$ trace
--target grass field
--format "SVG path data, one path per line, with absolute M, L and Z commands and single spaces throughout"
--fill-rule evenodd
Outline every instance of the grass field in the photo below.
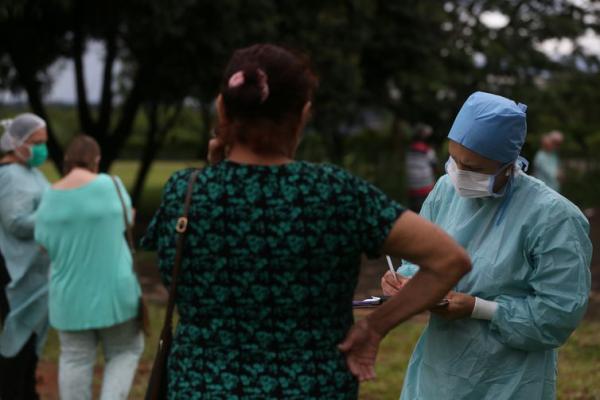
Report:
M 571 400 L 593 400 L 600 399 L 600 341 L 598 337 L 600 321 L 584 321 L 561 350 L 559 356 L 559 368 L 558 399 Z M 360 400 L 385 400 L 398 398 L 411 352 L 425 324 L 420 319 L 404 323 L 389 334 L 382 344 L 378 358 L 377 380 L 361 385 Z M 152 337 L 146 339 L 146 346 L 130 399 L 142 399 L 160 328 L 164 309 L 158 306 L 151 306 Z M 53 364 L 57 362 L 59 350 L 56 333 L 52 331 L 43 355 L 42 360 Z M 41 397 L 48 400 L 54 399 L 50 393 Z M 95 382 L 100 383 L 101 377 L 99 373 Z

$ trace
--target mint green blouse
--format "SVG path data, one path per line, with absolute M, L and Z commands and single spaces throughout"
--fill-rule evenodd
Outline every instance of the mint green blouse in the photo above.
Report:
M 141 292 L 132 268 L 132 257 L 124 235 L 125 227 L 122 208 L 115 186 L 110 176 L 101 173 L 96 179 L 81 187 L 65 190 L 50 189 L 44 194 L 36 214 L 35 238 L 47 251 L 51 259 L 51 275 L 49 293 L 49 313 L 51 326 L 60 330 L 80 330 L 107 327 L 123 322 L 136 316 Z M 127 207 L 131 211 L 131 201 L 121 182 L 119 182 Z

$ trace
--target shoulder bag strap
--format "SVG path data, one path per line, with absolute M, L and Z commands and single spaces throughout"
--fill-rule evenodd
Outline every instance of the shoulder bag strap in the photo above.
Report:
M 176 226 L 177 236 L 176 247 L 176 251 L 173 268 L 171 281 L 169 291 L 168 303 L 163 328 L 163 333 L 166 330 L 172 331 L 172 322 L 178 279 L 183 258 L 183 252 L 188 224 L 188 216 L 191 203 L 194 185 L 201 170 L 194 170 L 189 178 L 186 196 L 182 215 L 178 220 Z
M 133 237 L 132 226 L 129 221 L 127 209 L 121 189 L 119 184 L 115 176 L 111 176 L 112 179 L 117 191 L 121 205 L 122 206 L 124 222 L 126 230 L 126 235 L 129 248 L 133 256 L 135 253 L 135 249 Z

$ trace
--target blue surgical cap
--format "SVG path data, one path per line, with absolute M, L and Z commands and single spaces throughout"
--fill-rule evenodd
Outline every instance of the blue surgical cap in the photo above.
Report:
M 527 106 L 513 101 L 501 96 L 483 92 L 475 92 L 466 101 L 456 117 L 449 134 L 448 138 L 462 145 L 472 151 L 486 158 L 504 163 L 508 163 L 517 160 L 525 140 L 527 130 L 526 117 Z

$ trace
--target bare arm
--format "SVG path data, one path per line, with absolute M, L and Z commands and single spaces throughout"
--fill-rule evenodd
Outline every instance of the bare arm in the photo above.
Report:
M 459 280 L 465 274 L 470 270 L 470 261 L 466 251 L 438 227 L 426 220 L 409 211 L 405 211 L 394 225 L 384 244 L 383 250 L 388 254 L 406 259 L 420 266 L 420 271 L 404 285 L 400 292 L 368 317 L 371 326 L 379 334 L 383 336 L 396 325 L 414 315 L 431 307 L 439 300 L 444 297 Z
M 374 365 L 379 344 L 382 338 L 394 327 L 412 316 L 433 306 L 440 299 L 444 297 L 463 275 L 469 271 L 471 266 L 469 258 L 465 250 L 439 228 L 426 220 L 409 211 L 405 211 L 395 223 L 385 242 L 382 250 L 391 255 L 404 258 L 420 266 L 420 270 L 403 286 L 402 290 L 368 316 L 355 324 L 348 333 L 343 343 L 339 346 L 340 350 L 346 353 L 348 366 L 352 372 L 361 381 L 374 378 Z

